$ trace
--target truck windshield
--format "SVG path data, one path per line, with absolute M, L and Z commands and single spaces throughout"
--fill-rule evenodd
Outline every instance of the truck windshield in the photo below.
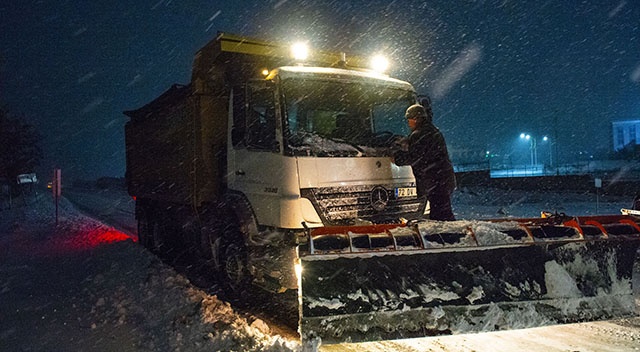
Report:
M 406 108 L 415 102 L 415 95 L 412 91 L 370 82 L 351 82 L 292 78 L 283 81 L 283 94 L 285 102 L 285 144 L 289 153 L 293 155 L 326 156 L 372 156 L 385 155 L 388 151 L 391 142 L 400 135 L 406 136 L 409 131 L 404 115 Z

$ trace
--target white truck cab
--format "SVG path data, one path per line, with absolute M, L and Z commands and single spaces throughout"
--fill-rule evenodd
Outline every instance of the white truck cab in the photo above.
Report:
M 394 138 L 408 135 L 408 127 L 404 118 L 405 108 L 415 102 L 415 93 L 411 84 L 377 73 L 335 68 L 295 66 L 286 66 L 272 70 L 265 79 L 233 88 L 228 124 L 233 132 L 229 134 L 227 149 L 228 170 L 227 175 L 227 187 L 246 196 L 260 225 L 289 229 L 302 229 L 302 223 L 309 227 L 352 224 L 357 221 L 394 222 L 401 218 L 419 217 L 425 207 L 416 196 L 414 179 L 410 166 L 396 166 L 392 161 L 389 148 Z

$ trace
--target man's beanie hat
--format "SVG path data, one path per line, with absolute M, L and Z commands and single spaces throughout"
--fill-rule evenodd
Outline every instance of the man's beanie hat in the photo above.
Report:
M 405 115 L 406 118 L 412 118 L 416 119 L 420 117 L 425 118 L 427 118 L 427 114 L 425 109 L 422 105 L 418 104 L 414 104 L 407 109 Z

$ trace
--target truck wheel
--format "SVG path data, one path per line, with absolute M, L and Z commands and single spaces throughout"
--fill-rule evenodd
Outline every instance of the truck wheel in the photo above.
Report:
M 199 254 L 202 259 L 208 262 L 212 262 L 212 264 L 216 270 L 219 270 L 219 260 L 220 256 L 218 246 L 220 236 L 218 232 L 219 226 L 216 219 L 210 219 L 201 225 L 199 235 Z
M 160 255 L 164 254 L 165 249 L 166 251 L 164 240 L 164 229 L 161 223 L 160 224 L 161 220 L 155 219 L 150 222 L 150 233 L 149 244 L 148 248 L 154 253 Z
M 149 250 L 151 246 L 151 241 L 150 226 L 149 219 L 146 214 L 146 211 L 140 211 L 138 218 L 138 227 L 137 225 L 138 233 L 138 243 Z
M 222 267 L 225 285 L 229 293 L 240 296 L 246 293 L 250 282 L 250 276 L 247 265 L 247 253 L 245 247 L 237 243 L 230 243 L 225 246 L 224 251 Z

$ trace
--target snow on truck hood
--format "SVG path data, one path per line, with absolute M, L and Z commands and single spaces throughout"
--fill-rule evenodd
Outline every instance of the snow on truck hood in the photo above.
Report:
M 286 66 L 275 69 L 269 77 L 277 75 L 283 79 L 303 77 L 307 75 L 321 75 L 330 78 L 352 80 L 376 80 L 385 85 L 404 90 L 414 91 L 413 87 L 410 83 L 387 76 L 383 74 L 371 71 L 364 71 L 336 68 L 298 66 Z
M 297 159 L 300 184 L 300 188 L 326 187 L 329 186 L 343 186 L 367 184 L 385 184 L 414 182 L 413 174 L 409 166 L 398 166 L 390 161 L 388 157 L 333 158 L 316 158 L 298 157 Z

